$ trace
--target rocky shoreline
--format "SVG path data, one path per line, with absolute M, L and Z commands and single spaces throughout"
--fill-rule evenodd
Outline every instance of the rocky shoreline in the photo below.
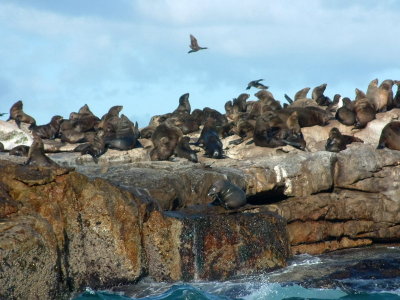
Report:
M 59 164 L 60 168 L 23 166 L 24 158 L 12 157 L 5 153 L 0 154 L 0 287 L 0 296 L 9 299 L 41 299 L 68 298 L 86 287 L 101 288 L 121 284 L 134 283 L 146 275 L 158 281 L 197 280 L 224 280 L 234 276 L 260 273 L 284 266 L 291 255 L 302 253 L 316 254 L 331 251 L 380 243 L 398 243 L 400 239 L 400 203 L 399 174 L 400 151 L 386 149 L 376 150 L 376 144 L 381 130 L 385 124 L 400 115 L 399 108 L 380 115 L 364 129 L 354 132 L 335 121 L 324 127 L 316 126 L 301 129 L 310 151 L 306 152 L 287 146 L 274 149 L 242 144 L 237 146 L 229 145 L 230 137 L 223 140 L 227 158 L 219 160 L 199 156 L 199 163 L 195 164 L 183 159 L 172 161 L 150 161 L 147 147 L 124 151 L 108 150 L 95 165 L 90 156 L 67 152 L 68 145 L 51 142 L 45 144 L 50 157 Z M 221 207 L 210 207 L 207 192 L 213 181 L 226 178 L 246 190 L 249 204 L 237 211 L 227 211 Z M 365 143 L 355 143 L 339 153 L 322 151 L 330 128 L 337 126 L 344 133 L 361 137 Z

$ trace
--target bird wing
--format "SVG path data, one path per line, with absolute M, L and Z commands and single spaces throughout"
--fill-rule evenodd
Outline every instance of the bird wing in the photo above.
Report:
M 197 40 L 194 36 L 190 34 L 191 43 L 190 48 L 197 48 L 199 47 L 198 44 Z

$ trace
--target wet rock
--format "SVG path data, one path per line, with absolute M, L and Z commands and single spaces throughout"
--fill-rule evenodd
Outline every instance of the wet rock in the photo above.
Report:
M 285 221 L 277 215 L 269 212 L 256 213 L 240 213 L 220 214 L 205 211 L 196 214 L 181 212 L 167 212 L 163 214 L 155 211 L 144 225 L 144 245 L 148 261 L 149 275 L 159 281 L 194 280 L 223 280 L 239 275 L 259 274 L 285 265 L 290 254 L 286 236 Z

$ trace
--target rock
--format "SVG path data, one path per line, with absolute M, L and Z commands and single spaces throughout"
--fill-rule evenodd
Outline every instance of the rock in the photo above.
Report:
M 143 268 L 140 228 L 144 212 L 144 203 L 127 191 L 116 188 L 104 180 L 98 179 L 92 181 L 80 174 L 63 169 L 34 168 L 0 161 L 0 186 L 4 194 L 18 204 L 18 210 L 13 213 L 7 212 L 7 218 L 0 220 L 0 256 L 4 259 L 0 260 L 0 283 L 1 288 L 0 298 L 46 299 L 67 298 L 85 286 L 102 287 L 119 282 L 133 282 L 141 276 Z
M 19 145 L 23 145 L 30 146 L 33 140 L 30 134 L 26 133 L 28 132 L 27 125 L 24 123 L 21 124 L 21 130 L 13 120 L 7 122 L 0 120 L 0 142 L 3 143 L 5 150 L 9 150 Z
M 400 222 L 398 217 L 400 212 L 400 200 L 394 201 L 381 194 L 348 190 L 338 190 L 334 193 L 322 193 L 306 197 L 291 198 L 276 204 L 268 205 L 269 210 L 276 212 L 287 220 L 292 254 L 304 253 L 317 254 L 338 249 L 356 247 L 377 243 L 400 240 Z
M 143 235 L 145 251 L 148 259 L 150 276 L 158 281 L 197 280 L 225 280 L 234 276 L 256 274 L 272 270 L 286 265 L 286 261 L 290 254 L 286 236 L 285 221 L 277 215 L 269 212 L 251 213 L 211 214 L 213 213 L 187 214 L 180 212 L 169 212 L 165 213 L 155 212 L 144 225 Z

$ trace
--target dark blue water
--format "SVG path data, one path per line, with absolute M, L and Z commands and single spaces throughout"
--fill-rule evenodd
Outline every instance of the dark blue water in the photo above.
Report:
M 136 285 L 120 287 L 116 287 L 110 291 L 94 291 L 89 288 L 74 300 L 101 299 L 105 300 L 132 299 L 155 300 L 255 300 L 266 299 L 270 300 L 321 299 L 367 300 L 400 299 L 400 247 L 372 247 L 370 248 L 346 250 L 318 256 L 302 255 L 293 258 L 287 267 L 268 274 L 238 278 L 234 280 L 221 282 L 198 282 L 169 284 L 165 283 L 156 283 L 146 279 Z

